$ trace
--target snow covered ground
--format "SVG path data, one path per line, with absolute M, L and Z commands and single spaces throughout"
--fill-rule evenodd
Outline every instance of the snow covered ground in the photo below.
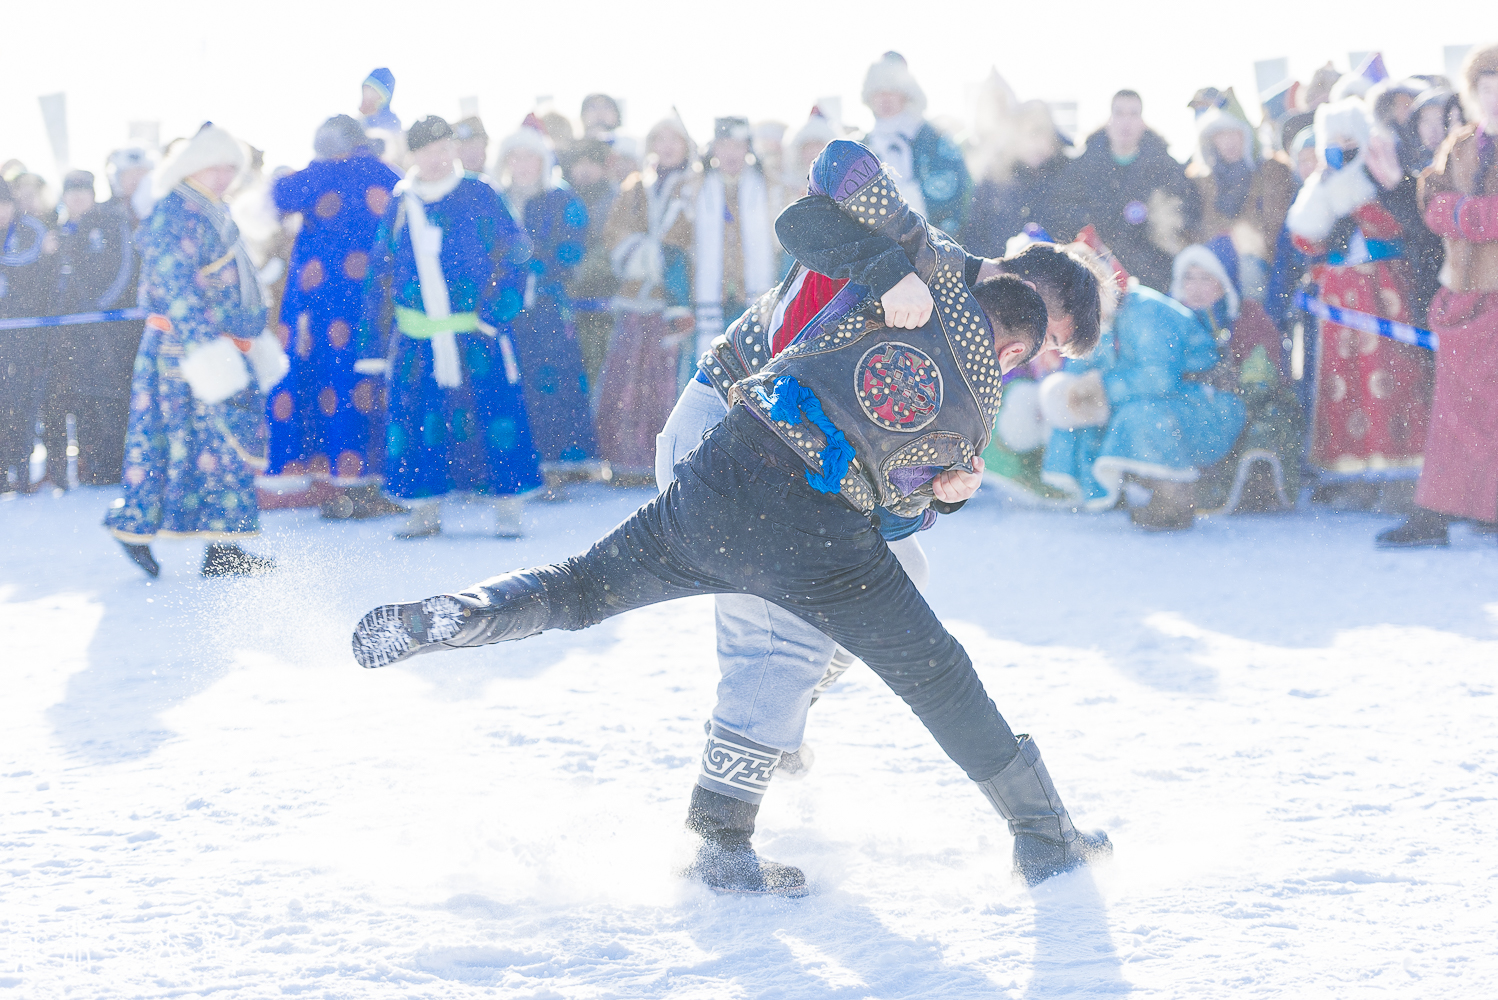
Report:
M 1089 518 L 1015 510 L 985 495 L 923 537 L 933 564 L 932 604 L 962 640 L 1013 728 L 1034 734 L 1078 823 L 1111 831 L 1116 859 L 1029 890 L 1010 879 L 1004 825 L 898 700 L 860 666 L 812 714 L 808 735 L 818 759 L 805 781 L 777 780 L 761 814 L 758 844 L 769 857 L 803 866 L 818 891 L 802 901 L 722 899 L 670 875 L 716 679 L 708 598 L 641 610 L 596 628 L 362 672 L 348 656 L 349 627 L 369 605 L 452 589 L 494 572 L 570 554 L 627 513 L 648 494 L 592 487 L 565 504 L 532 505 L 528 540 L 504 543 L 473 532 L 415 544 L 389 541 L 390 522 L 326 526 L 310 512 L 270 513 L 256 549 L 278 556 L 285 571 L 262 581 L 206 582 L 195 575 L 200 545 L 162 544 L 163 579 L 150 585 L 98 527 L 109 490 L 0 503 L 0 986 L 16 997 L 674 997 L 1492 997 L 1498 994 L 1498 726 L 1498 545 L 1459 530 L 1449 552 L 1375 553 L 1370 538 L 1388 517 L 1298 514 L 1213 520 L 1180 537 L 1143 537 L 1119 513 Z

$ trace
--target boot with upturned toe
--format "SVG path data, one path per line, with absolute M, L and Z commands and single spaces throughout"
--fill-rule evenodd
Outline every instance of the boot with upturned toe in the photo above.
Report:
M 153 579 L 158 578 L 160 573 L 160 568 L 148 545 L 120 542 L 129 559 Z
M 419 504 L 413 504 L 410 510 L 410 515 L 404 525 L 393 534 L 396 539 L 417 539 L 435 536 L 441 534 L 441 502 L 424 502 Z
M 329 520 L 362 520 L 397 514 L 410 514 L 410 509 L 386 497 L 378 485 L 370 483 L 341 489 L 320 504 L 320 517 Z
M 759 806 L 699 787 L 694 787 L 686 825 L 689 830 L 701 838 L 694 859 L 680 875 L 701 881 L 716 893 L 728 895 L 769 895 L 798 898 L 808 893 L 804 873 L 798 868 L 759 858 L 751 843 Z
M 1035 743 L 1027 734 L 1016 737 L 1018 753 L 998 775 L 977 784 L 1007 823 L 1014 840 L 1013 854 L 1014 873 L 1033 886 L 1054 875 L 1111 855 L 1112 845 L 1104 831 L 1082 832 L 1075 828 L 1057 793 Z
M 209 543 L 206 548 L 200 574 L 204 577 L 258 576 L 270 573 L 276 568 L 273 559 L 248 553 L 235 543 Z
M 1417 508 L 1402 524 L 1378 534 L 1375 541 L 1376 547 L 1381 549 L 1427 547 L 1445 547 L 1449 545 L 1449 516 L 1423 508 Z
M 1153 490 L 1150 500 L 1144 507 L 1131 509 L 1130 514 L 1132 523 L 1143 530 L 1153 532 L 1170 532 L 1190 529 L 1194 522 L 1194 484 L 1157 480 L 1149 483 Z

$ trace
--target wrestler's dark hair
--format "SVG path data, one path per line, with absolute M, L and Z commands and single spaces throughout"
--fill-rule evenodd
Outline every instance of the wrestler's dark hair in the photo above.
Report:
M 1130 89 L 1121 89 L 1114 94 L 1110 101 L 1110 108 L 1112 102 L 1120 98 L 1129 98 L 1139 101 L 1142 108 L 1143 102 L 1142 97 L 1137 91 Z
M 1016 339 L 1028 344 L 1028 350 L 1020 364 L 1033 358 L 1044 342 L 1048 318 L 1045 301 L 1037 291 L 1019 278 L 1005 273 L 979 282 L 971 290 L 973 295 L 983 309 L 995 331 L 995 349 Z
M 1050 306 L 1070 316 L 1073 322 L 1072 337 L 1060 350 L 1065 357 L 1084 358 L 1098 343 L 1103 314 L 1111 314 L 1116 284 L 1095 255 L 1046 243 L 1033 243 L 1015 256 L 1001 259 L 1003 271 L 1033 283 Z

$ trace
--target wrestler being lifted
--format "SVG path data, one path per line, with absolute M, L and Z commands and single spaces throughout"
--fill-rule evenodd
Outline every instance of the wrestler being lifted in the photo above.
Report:
M 813 195 L 826 196 L 869 231 L 902 242 L 931 301 L 904 282 L 881 302 L 870 299 L 840 310 L 834 297 L 773 360 L 728 386 L 729 412 L 678 466 L 671 486 L 583 553 L 558 563 L 494 576 L 460 592 L 376 608 L 361 619 L 352 637 L 355 658 L 363 667 L 382 667 L 427 652 L 520 639 L 551 629 L 579 630 L 636 607 L 703 593 L 749 593 L 790 612 L 863 660 L 897 693 L 1010 824 L 1016 871 L 1033 883 L 1112 851 L 1106 835 L 1075 829 L 1032 739 L 1014 734 L 984 690 L 966 652 L 938 621 L 868 516 L 878 507 L 907 518 L 936 503 L 955 508 L 975 492 L 981 479 L 981 458 L 998 409 L 1002 374 L 1035 355 L 1047 332 L 1047 305 L 1031 285 L 1010 274 L 969 282 L 968 255 L 904 206 L 887 171 L 867 147 L 841 140 L 830 145 L 813 167 Z M 801 871 L 757 858 L 741 818 L 729 811 L 696 824 L 704 840 L 695 866 L 712 871 L 706 882 L 723 891 L 798 895 L 806 890 Z M 769 327 L 772 295 L 740 318 L 746 342 Z

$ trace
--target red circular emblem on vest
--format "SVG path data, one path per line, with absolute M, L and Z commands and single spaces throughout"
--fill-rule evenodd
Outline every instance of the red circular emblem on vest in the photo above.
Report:
M 864 353 L 855 371 L 855 385 L 863 411 L 877 425 L 890 430 L 908 432 L 918 431 L 934 420 L 942 404 L 943 388 L 941 372 L 930 356 L 914 346 L 897 342 L 882 342 Z

